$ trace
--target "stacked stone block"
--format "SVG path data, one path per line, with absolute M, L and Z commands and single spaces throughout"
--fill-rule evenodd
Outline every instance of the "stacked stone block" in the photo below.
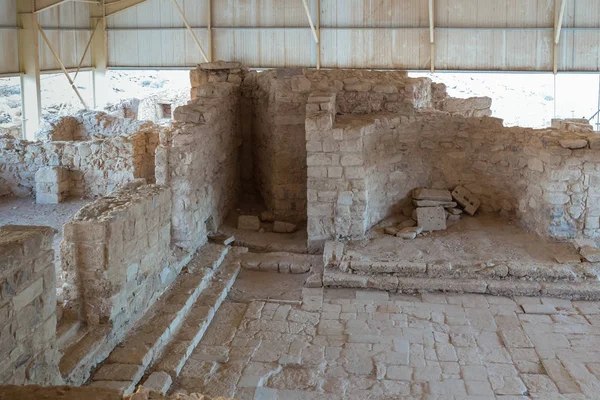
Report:
M 36 191 L 36 202 L 39 204 L 56 204 L 60 203 L 69 196 L 71 184 L 69 171 L 64 168 L 56 167 L 43 167 L 38 170 L 35 175 Z
M 145 185 L 137 187 L 127 187 L 89 204 L 80 210 L 71 221 L 64 226 L 64 239 L 61 245 L 62 264 L 65 297 L 74 308 L 78 304 L 83 318 L 89 325 L 107 324 L 116 332 L 123 332 L 142 315 L 161 294 L 179 273 L 170 263 L 171 221 L 171 204 L 169 188 L 157 185 Z
M 174 245 L 192 252 L 206 242 L 209 231 L 220 225 L 237 200 L 240 186 L 240 176 L 239 159 L 241 141 L 239 115 L 239 106 L 240 92 L 239 84 L 219 81 L 202 85 L 195 89 L 196 98 L 187 105 L 176 109 L 174 115 L 175 121 L 173 131 L 161 136 L 161 142 L 156 155 L 156 166 L 157 182 L 172 187 L 173 216 L 172 232 Z
M 56 331 L 56 279 L 52 246 L 54 230 L 49 227 L 7 225 L 0 228 L 0 287 L 2 288 L 0 296 L 0 356 L 2 360 L 0 367 L 0 382 L 7 384 L 38 384 L 47 385 L 60 383 L 55 335 Z
M 310 95 L 306 108 L 306 140 L 308 173 L 307 190 L 308 205 L 307 210 L 307 226 L 309 241 L 308 245 L 311 250 L 320 249 L 328 238 L 356 238 L 363 235 L 366 227 L 367 195 L 364 179 L 365 173 L 362 147 L 358 144 L 361 140 L 362 130 L 347 131 L 341 128 L 334 129 L 336 102 L 336 94 L 316 92 Z

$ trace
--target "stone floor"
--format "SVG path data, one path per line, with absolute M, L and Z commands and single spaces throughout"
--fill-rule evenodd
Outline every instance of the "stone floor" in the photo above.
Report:
M 390 294 L 386 292 L 339 289 L 299 289 L 297 277 L 247 271 L 238 279 L 237 290 L 221 307 L 201 343 L 193 353 L 172 387 L 172 391 L 200 392 L 212 396 L 234 396 L 238 399 L 478 399 L 600 399 L 600 302 L 580 302 L 548 298 L 512 298 L 481 295 L 458 295 L 426 294 L 414 296 Z M 278 277 L 278 293 L 283 293 L 286 280 L 290 289 L 281 300 L 266 295 L 269 281 Z

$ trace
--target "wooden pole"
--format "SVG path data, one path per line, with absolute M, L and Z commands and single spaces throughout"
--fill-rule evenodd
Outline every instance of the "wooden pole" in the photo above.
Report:
M 73 80 L 71 79 L 70 75 L 62 62 L 59 56 L 53 47 L 43 29 L 38 25 L 39 32 L 56 60 L 59 64 L 62 71 L 66 77 L 75 93 L 86 110 L 89 108 L 75 85 Z
M 321 69 L 321 44 L 320 25 L 320 21 L 321 7 L 320 0 L 316 0 L 316 6 L 317 10 L 316 17 L 316 28 L 318 40 L 317 41 L 317 69 Z
M 305 12 L 307 16 L 312 33 L 316 43 L 319 43 L 319 38 L 316 31 L 315 27 L 313 23 L 309 8 L 307 2 L 307 0 L 302 0 L 304 6 Z
M 434 0 L 428 0 L 429 17 L 430 35 L 430 67 L 431 73 L 435 72 L 435 34 L 434 29 L 435 31 L 434 22 Z
M 200 51 L 205 61 L 205 62 L 209 62 L 209 59 L 201 45 L 200 42 L 190 26 L 184 13 L 177 1 L 178 0 L 172 0 L 176 8 L 180 14 L 186 27 Z

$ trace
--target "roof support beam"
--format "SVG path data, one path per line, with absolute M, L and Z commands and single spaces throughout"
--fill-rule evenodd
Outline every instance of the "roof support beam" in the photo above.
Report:
M 110 16 L 126 10 L 130 8 L 140 4 L 147 0 L 114 0 L 110 2 L 106 2 L 104 7 L 105 9 L 105 16 Z
M 23 138 L 30 140 L 35 140 L 35 134 L 39 127 L 42 113 L 40 85 L 39 50 L 37 15 L 33 13 L 33 9 L 28 7 L 30 2 L 19 0 L 17 4 L 19 12 L 19 20 L 20 28 L 18 34 L 18 39 L 21 86 L 22 116 L 22 126 Z
M 428 0 L 429 20 L 430 45 L 430 70 L 432 73 L 435 72 L 435 37 L 434 14 L 434 0 Z
M 43 29 L 38 26 L 39 32 L 53 55 L 70 84 L 73 90 L 86 110 L 89 109 L 87 105 L 73 81 L 69 73 L 62 62 L 59 56 L 52 45 L 48 38 Z
M 318 44 L 319 42 L 319 37 L 317 33 L 311 17 L 310 10 L 307 3 L 307 0 L 302 0 L 304 7 L 312 33 L 316 43 Z
M 558 54 L 560 38 L 566 5 L 566 0 L 562 0 L 555 0 L 555 13 L 554 36 L 553 64 L 553 73 L 557 75 L 558 69 Z M 559 7 L 559 1 L 561 2 Z
M 177 0 L 172 0 L 176 8 L 180 14 L 184 23 L 186 27 L 200 51 L 205 61 L 205 62 L 209 62 L 209 59 L 202 47 L 197 37 L 188 22 L 186 17 Z
M 321 0 L 316 0 L 316 7 L 317 11 L 316 16 L 316 22 L 317 44 L 317 50 L 316 48 L 317 54 L 317 61 L 316 65 L 317 69 L 321 69 L 321 45 L 320 41 L 321 35 L 321 26 L 320 22 L 321 8 Z
M 207 13 L 207 27 L 208 43 L 209 41 L 208 48 L 208 57 L 210 62 L 214 61 L 213 60 L 213 45 L 212 24 L 212 0 L 208 0 L 207 7 L 208 8 Z

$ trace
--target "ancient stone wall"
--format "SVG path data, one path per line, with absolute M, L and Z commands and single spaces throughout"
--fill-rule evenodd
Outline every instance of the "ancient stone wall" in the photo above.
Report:
M 253 100 L 254 116 L 252 124 L 252 140 L 243 144 L 252 146 L 255 181 L 266 205 L 280 219 L 298 221 L 306 219 L 306 171 L 305 130 L 306 104 L 311 91 L 322 91 L 337 94 L 336 114 L 366 114 L 385 111 L 408 115 L 416 110 L 444 106 L 447 96 L 445 87 L 437 86 L 437 104 L 433 102 L 431 82 L 428 78 L 408 78 L 405 72 L 387 72 L 352 70 L 326 70 L 279 69 L 264 72 L 247 74 L 244 80 L 245 95 Z
M 42 167 L 60 167 L 68 170 L 72 184 L 70 194 L 75 196 L 92 197 L 105 195 L 115 190 L 122 184 L 138 178 L 145 178 L 150 182 L 154 182 L 154 155 L 158 140 L 158 130 L 151 128 L 126 136 L 108 137 L 102 140 L 81 141 L 32 142 L 5 137 L 0 137 L 0 179 L 4 180 L 15 196 L 25 197 L 31 195 L 35 190 L 35 173 Z
M 537 130 L 521 128 L 504 128 L 501 120 L 487 117 L 465 117 L 457 113 L 434 111 L 418 112 L 411 116 L 383 113 L 362 116 L 350 115 L 337 116 L 334 123 L 333 104 L 335 97 L 317 92 L 312 95 L 307 106 L 308 222 L 309 242 L 318 247 L 322 238 L 361 238 L 367 229 L 392 213 L 410 207 L 409 192 L 416 187 L 454 188 L 459 185 L 465 186 L 481 199 L 481 211 L 517 215 L 526 226 L 542 235 L 557 238 L 592 237 L 600 235 L 597 180 L 600 163 L 600 136 L 592 133 L 582 134 L 553 130 Z
M 240 172 L 239 164 L 241 140 L 239 121 L 239 112 L 240 88 L 239 84 L 226 81 L 216 81 L 211 78 L 211 82 L 198 86 L 194 83 L 196 75 L 209 76 L 234 76 L 237 66 L 231 74 L 222 69 L 212 70 L 210 65 L 205 65 L 198 70 L 192 72 L 193 99 L 188 105 L 177 108 L 174 114 L 175 120 L 172 130 L 161 136 L 161 142 L 156 154 L 156 174 L 158 183 L 170 186 L 172 191 L 173 216 L 172 233 L 174 244 L 189 251 L 193 251 L 206 242 L 206 235 L 211 231 L 215 231 L 235 204 L 240 189 Z
M 172 265 L 170 255 L 171 204 L 169 188 L 157 185 L 145 185 L 137 187 L 131 185 L 87 205 L 78 212 L 71 221 L 64 226 L 64 241 L 60 244 L 65 298 L 69 308 L 80 311 L 82 319 L 89 325 L 108 324 L 115 331 L 126 331 L 129 326 L 139 319 L 174 279 L 180 271 Z
M 54 257 L 52 246 L 54 230 L 49 227 L 7 225 L 0 227 L 0 286 L 2 290 L 0 301 L 0 355 L 3 361 L 0 365 L 0 382 L 7 384 L 40 384 L 47 385 L 60 383 L 60 375 L 58 371 L 58 357 L 56 347 L 56 277 L 53 263 Z
M 85 110 L 69 116 L 61 117 L 55 117 L 44 122 L 36 134 L 36 139 L 42 141 L 82 141 L 101 140 L 109 137 L 122 136 L 130 136 L 142 132 L 146 132 L 152 135 L 152 131 L 159 129 L 152 122 L 120 117 L 108 114 L 104 112 Z M 158 131 L 154 134 L 158 135 Z

